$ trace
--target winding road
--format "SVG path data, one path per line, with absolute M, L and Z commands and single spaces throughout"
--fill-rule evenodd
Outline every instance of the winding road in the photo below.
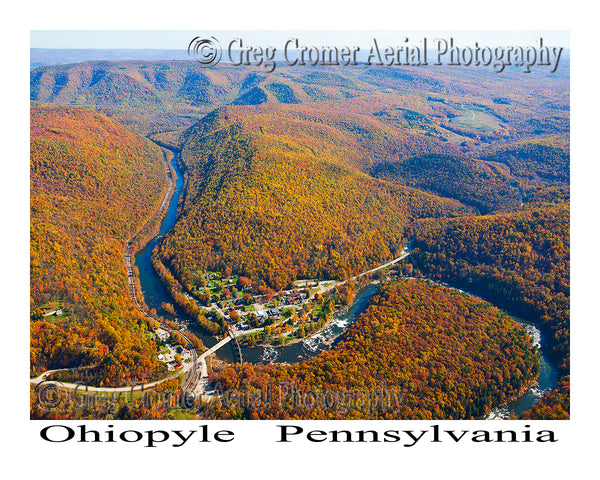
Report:
M 361 273 L 357 275 L 343 281 L 333 282 L 332 284 L 325 287 L 321 287 L 316 293 L 321 294 L 327 292 L 332 289 L 345 284 L 350 281 L 354 281 L 361 277 L 389 267 L 399 262 L 410 255 L 410 251 L 406 248 L 402 250 L 403 253 L 399 256 L 388 262 L 370 270 Z

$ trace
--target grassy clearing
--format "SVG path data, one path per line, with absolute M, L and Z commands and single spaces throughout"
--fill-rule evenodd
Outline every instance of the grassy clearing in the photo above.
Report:
M 500 120 L 479 107 L 473 106 L 467 106 L 463 108 L 463 114 L 453 118 L 450 121 L 451 124 L 467 129 L 483 133 L 489 133 L 494 131 L 500 127 Z

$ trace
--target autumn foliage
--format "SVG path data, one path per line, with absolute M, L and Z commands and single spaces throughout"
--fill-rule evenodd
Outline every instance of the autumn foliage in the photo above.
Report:
M 372 418 L 439 419 L 480 418 L 492 408 L 517 395 L 536 378 L 539 366 L 539 356 L 527 333 L 503 312 L 485 301 L 427 282 L 415 280 L 401 280 L 383 285 L 357 320 L 345 333 L 342 341 L 331 350 L 305 361 L 290 366 L 280 365 L 256 366 L 245 364 L 242 368 L 238 365 L 225 369 L 214 379 L 223 391 L 268 391 L 265 385 L 271 385 L 272 400 L 259 402 L 254 406 L 239 407 L 223 402 L 210 413 L 220 418 Z M 293 385 L 297 391 L 350 391 L 355 390 L 378 391 L 382 386 L 391 391 L 405 392 L 401 408 L 380 411 L 358 406 L 342 413 L 336 408 L 306 408 L 285 394 L 281 385 Z
M 412 255 L 395 269 L 404 275 L 453 283 L 539 325 L 547 336 L 560 375 L 559 386 L 523 416 L 527 418 L 566 418 L 569 414 L 569 180 L 569 75 L 562 69 L 553 75 L 491 74 L 483 69 L 356 67 L 279 68 L 270 73 L 225 64 L 206 71 L 191 61 L 106 61 L 41 67 L 31 71 L 31 99 L 61 105 L 92 105 L 112 118 L 83 108 L 33 106 L 31 120 L 31 374 L 50 368 L 88 366 L 96 384 L 113 385 L 146 380 L 160 372 L 146 322 L 130 300 L 123 256 L 126 243 L 156 210 L 165 191 L 165 171 L 158 147 L 127 128 L 182 150 L 178 160 L 186 180 L 176 222 L 153 253 L 153 266 L 180 311 L 211 334 L 224 334 L 228 327 L 225 317 L 200 307 L 211 302 L 204 287 L 207 271 L 237 276 L 250 288 L 244 302 L 251 304 L 254 292 L 270 296 L 301 278 L 346 279 L 393 259 L 410 242 Z M 525 332 L 495 306 L 449 289 L 412 279 L 384 284 L 364 313 L 332 350 L 293 365 L 235 366 L 219 370 L 212 380 L 225 389 L 261 389 L 273 382 L 290 382 L 303 390 L 394 389 L 405 393 L 401 411 L 390 412 L 354 408 L 343 415 L 349 418 L 479 418 L 492 408 L 523 392 L 536 378 L 539 356 Z M 218 418 L 338 418 L 339 411 L 299 409 L 285 401 L 283 407 L 213 407 L 207 415 Z M 122 404 L 116 418 L 154 418 L 166 415 Z M 63 314 L 48 316 L 44 313 L 61 307 Z M 65 417 L 76 418 L 79 412 L 64 411 Z M 304 334 L 322 326 L 314 321 Z
M 297 278 L 347 278 L 396 257 L 404 244 L 403 229 L 414 218 L 464 215 L 472 211 L 458 202 L 373 178 L 363 173 L 357 166 L 360 152 L 367 149 L 367 141 L 357 138 L 361 118 L 308 108 L 266 107 L 231 107 L 213 112 L 188 131 L 181 155 L 186 174 L 186 192 L 182 208 L 184 213 L 159 247 L 160 259 L 183 285 L 195 286 L 201 272 L 231 268 L 233 272 L 251 278 L 253 285 L 265 284 L 278 291 Z
M 570 287 L 569 204 L 561 201 L 562 190 L 552 190 L 551 194 L 543 191 L 539 196 L 544 202 L 533 203 L 529 209 L 517 213 L 468 218 L 435 224 L 423 222 L 413 231 L 415 250 L 410 260 L 421 274 L 459 285 L 540 326 L 546 334 L 561 375 L 568 375 L 570 360 Z M 556 415 L 561 418 L 568 417 L 568 383 L 562 379 L 558 391 L 554 391 L 544 402 L 547 408 L 554 409 Z M 557 196 L 553 203 L 547 201 Z M 553 406 L 553 400 L 560 402 Z
M 160 150 L 150 142 L 103 115 L 81 108 L 69 107 L 35 106 L 31 111 L 31 374 L 36 375 L 47 369 L 95 365 L 95 382 L 101 385 L 121 385 L 149 379 L 162 371 L 155 357 L 156 346 L 150 338 L 145 320 L 136 309 L 130 297 L 124 260 L 125 247 L 128 240 L 156 211 L 166 190 L 166 173 Z M 46 312 L 54 309 L 52 305 L 62 307 L 63 315 L 43 316 Z

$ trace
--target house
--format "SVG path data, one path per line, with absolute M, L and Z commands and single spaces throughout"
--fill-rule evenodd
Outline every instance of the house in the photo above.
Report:
M 302 303 L 302 302 L 304 298 L 302 294 L 297 294 L 292 298 L 292 302 L 295 303 Z
M 191 358 L 191 352 L 188 350 L 184 350 L 182 354 L 181 355 L 182 360 L 192 359 Z
M 256 314 L 255 315 L 258 323 L 264 323 L 267 317 L 267 315 L 264 311 L 260 310 L 258 310 L 252 313 Z
M 167 368 L 169 371 L 173 371 L 177 369 L 179 367 L 175 361 L 172 361 L 167 363 Z
M 166 341 L 166 340 L 169 336 L 169 332 L 161 328 L 159 328 L 155 330 L 155 332 L 161 341 Z

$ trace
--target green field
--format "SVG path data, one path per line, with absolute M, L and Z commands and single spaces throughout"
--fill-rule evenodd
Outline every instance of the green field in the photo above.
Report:
M 483 108 L 471 105 L 463 107 L 463 113 L 460 115 L 451 119 L 450 123 L 459 127 L 483 133 L 489 133 L 494 131 L 500 127 L 500 123 L 499 119 L 487 112 Z

